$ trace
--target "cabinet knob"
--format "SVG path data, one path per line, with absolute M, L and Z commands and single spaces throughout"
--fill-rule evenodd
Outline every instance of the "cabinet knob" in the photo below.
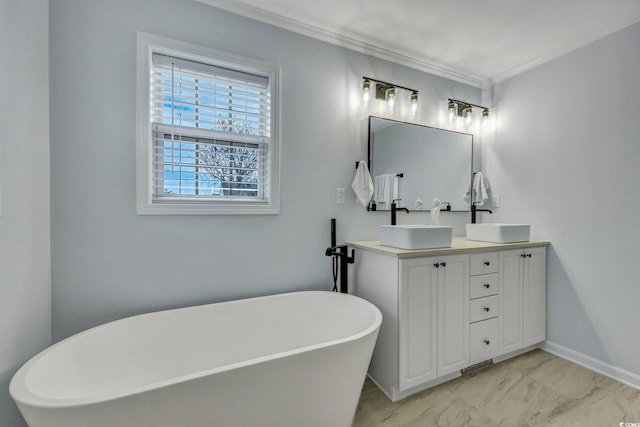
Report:
M 483 340 L 483 341 L 485 345 L 488 345 L 486 346 L 490 345 L 490 340 L 486 339 Z
M 527 254 L 527 257 L 530 258 L 532 257 L 532 254 Z
M 489 266 L 490 265 L 490 261 L 485 261 L 484 264 L 485 266 Z
M 439 264 L 443 267 L 446 267 L 446 263 L 444 262 L 443 262 Z
M 522 255 L 521 253 L 521 257 L 525 258 L 527 255 L 523 253 Z
M 437 268 L 439 268 L 440 264 L 438 263 L 434 263 L 434 267 Z
M 486 306 L 483 307 L 483 308 L 485 312 L 489 312 L 490 310 L 490 308 Z
M 486 283 L 484 284 L 484 288 L 489 289 L 490 288 L 490 284 Z

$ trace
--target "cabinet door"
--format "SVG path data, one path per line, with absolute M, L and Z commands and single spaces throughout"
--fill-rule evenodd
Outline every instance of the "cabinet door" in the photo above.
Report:
M 519 349 L 523 347 L 523 288 L 522 284 L 523 254 L 523 249 L 510 250 L 500 251 L 499 258 L 499 300 L 498 304 L 499 316 L 499 339 L 498 354 L 505 354 Z
M 540 247 L 525 250 L 526 258 L 525 258 L 523 275 L 524 303 L 524 346 L 536 344 L 545 340 L 546 336 L 546 248 Z
M 414 258 L 400 261 L 399 330 L 399 390 L 405 390 L 436 378 L 436 355 L 437 289 L 436 258 Z
M 469 332 L 468 324 L 469 284 L 469 255 L 452 255 L 439 258 L 438 278 L 438 377 L 467 367 L 469 360 L 468 336 Z

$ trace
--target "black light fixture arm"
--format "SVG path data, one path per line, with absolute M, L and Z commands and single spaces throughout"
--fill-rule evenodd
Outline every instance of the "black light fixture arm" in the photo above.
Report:
M 418 90 L 414 89 L 387 82 L 372 78 L 364 76 L 363 75 L 363 79 L 371 81 L 382 84 L 387 86 L 405 90 L 412 92 L 418 93 Z
M 453 102 L 459 105 L 468 106 L 479 108 L 485 110 L 489 110 L 489 107 L 487 107 L 472 103 L 465 101 L 449 98 L 448 100 L 449 102 Z

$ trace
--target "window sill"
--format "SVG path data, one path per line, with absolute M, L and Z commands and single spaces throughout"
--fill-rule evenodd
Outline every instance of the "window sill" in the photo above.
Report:
M 239 204 L 230 202 L 228 203 L 221 202 L 215 203 L 185 203 L 164 202 L 160 203 L 139 203 L 137 211 L 138 215 L 272 215 L 279 214 L 279 205 L 276 203 L 251 205 L 246 203 Z

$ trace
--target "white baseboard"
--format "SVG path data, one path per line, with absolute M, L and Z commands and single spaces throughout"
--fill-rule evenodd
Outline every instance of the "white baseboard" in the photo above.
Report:
M 627 385 L 636 389 L 640 390 L 640 375 L 623 369 L 604 362 L 568 348 L 552 342 L 546 341 L 538 346 L 540 349 L 577 364 Z

